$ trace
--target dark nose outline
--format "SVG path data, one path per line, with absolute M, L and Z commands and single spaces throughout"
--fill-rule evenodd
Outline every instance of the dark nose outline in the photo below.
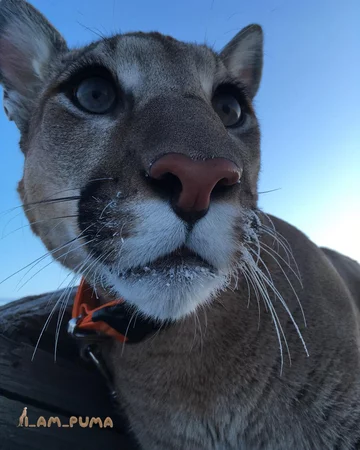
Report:
M 181 190 L 179 195 L 173 205 L 175 212 L 182 218 L 188 222 L 197 220 L 205 215 L 210 205 L 210 196 L 216 186 L 232 186 L 240 182 L 242 173 L 242 169 L 233 162 L 225 158 L 215 158 L 203 160 L 193 160 L 189 156 L 178 153 L 168 153 L 156 160 L 150 167 L 148 174 L 151 179 L 156 180 L 162 180 L 167 175 L 175 176 L 181 182 Z

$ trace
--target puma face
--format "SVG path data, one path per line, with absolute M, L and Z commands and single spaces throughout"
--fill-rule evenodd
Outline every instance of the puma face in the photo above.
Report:
M 61 35 L 26 1 L 2 0 L 0 4 L 0 80 L 4 87 L 4 106 L 9 118 L 15 121 L 21 132 L 21 147 L 25 157 L 24 172 L 19 188 L 25 211 L 33 229 L 58 261 L 86 278 L 94 287 L 99 286 L 110 297 L 122 297 L 146 315 L 161 319 L 179 319 L 209 301 L 227 285 L 241 262 L 245 243 L 257 239 L 257 184 L 260 162 L 260 134 L 252 103 L 260 82 L 262 63 L 262 32 L 260 26 L 252 25 L 244 29 L 218 54 L 205 45 L 184 43 L 158 33 L 131 33 L 103 39 L 79 49 L 69 49 Z

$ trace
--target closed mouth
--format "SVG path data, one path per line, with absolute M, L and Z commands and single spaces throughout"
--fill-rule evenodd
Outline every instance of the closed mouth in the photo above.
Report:
M 120 277 L 139 276 L 154 275 L 160 272 L 173 272 L 175 275 L 178 271 L 182 271 L 188 269 L 192 269 L 198 271 L 217 272 L 217 269 L 201 257 L 196 253 L 184 246 L 182 246 L 171 252 L 158 258 L 147 265 L 139 267 L 132 268 L 118 274 Z

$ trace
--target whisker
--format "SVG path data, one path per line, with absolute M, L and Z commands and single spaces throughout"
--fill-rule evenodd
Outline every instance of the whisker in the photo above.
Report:
M 281 188 L 275 188 L 275 189 L 264 191 L 258 192 L 258 194 L 264 194 L 273 192 L 283 189 Z
M 126 340 L 128 332 L 130 327 L 130 325 L 135 315 L 136 316 L 139 312 L 135 310 L 129 320 L 125 333 L 125 338 Z M 121 356 L 122 358 L 125 349 L 125 339 L 124 341 L 122 345 Z
M 55 262 L 57 262 L 57 259 L 54 258 L 53 260 L 48 263 L 40 269 L 34 274 L 24 283 L 17 289 L 19 290 L 21 289 L 29 282 L 38 274 L 46 268 Z M 93 240 L 83 243 L 75 248 L 71 250 L 69 250 L 65 253 L 59 256 L 59 258 L 66 257 L 68 254 L 78 250 L 80 248 L 94 241 L 96 239 L 91 239 Z M 22 279 L 27 275 L 25 274 L 23 278 Z
M 54 355 L 54 362 L 58 361 L 57 360 L 57 355 L 58 341 L 60 336 L 60 332 L 61 326 L 67 307 L 74 284 L 78 277 L 75 275 L 70 281 L 67 287 L 64 291 L 64 292 L 59 299 L 60 306 L 59 309 L 56 328 L 55 334 Z
M 57 357 L 58 340 L 59 340 L 61 325 L 66 311 L 67 305 L 69 301 L 73 285 L 78 278 L 78 271 L 81 271 L 91 257 L 90 253 L 85 259 L 83 263 L 78 264 L 75 269 L 75 273 L 74 277 L 70 281 L 68 287 L 68 294 L 63 296 L 63 304 L 59 311 L 55 336 L 54 351 L 54 361 L 56 361 Z M 71 274 L 67 275 L 70 276 Z
M 254 260 L 255 265 L 258 266 L 258 262 L 260 261 L 265 269 L 269 277 L 270 281 L 274 284 L 274 282 L 266 264 L 264 261 L 252 248 L 248 247 L 248 250 L 252 253 L 254 253 L 257 258 L 258 258 L 256 262 Z
M 262 294 L 262 298 L 264 302 L 268 306 L 274 325 L 278 341 L 280 354 L 281 363 L 280 368 L 280 375 L 283 371 L 284 359 L 282 342 L 280 333 L 279 328 L 281 325 L 279 321 L 275 310 L 274 309 L 266 287 L 261 283 L 261 281 L 253 269 L 253 265 L 248 261 L 247 262 L 248 267 L 250 273 L 259 289 Z M 283 337 L 285 337 L 284 333 L 282 332 Z M 287 346 L 287 344 L 285 338 L 285 342 Z
M 269 254 L 275 261 L 281 270 L 286 279 L 294 294 L 296 298 L 302 313 L 304 324 L 305 327 L 307 327 L 307 324 L 304 311 L 300 300 L 296 292 L 296 291 L 287 275 L 283 268 L 275 256 L 270 253 L 270 252 L 263 248 L 262 249 L 262 250 Z
M 17 286 L 19 286 L 19 285 L 29 272 L 35 268 L 42 260 L 47 258 L 49 256 L 53 256 L 53 254 L 61 250 L 65 247 L 74 243 L 78 241 L 82 236 L 93 224 L 90 224 L 90 225 L 80 232 L 76 237 L 69 241 L 65 244 L 59 247 L 58 247 L 42 256 L 40 260 L 36 260 L 32 263 L 32 267 L 25 273 L 19 282 Z M 40 271 L 48 266 L 58 260 L 55 258 L 51 262 L 41 269 Z M 67 253 L 63 254 L 58 257 L 61 258 L 65 256 L 65 258 L 67 257 Z M 38 272 L 28 280 L 25 284 L 31 280 Z M 86 235 L 82 237 L 86 239 Z M 77 247 L 77 249 L 79 248 L 81 247 Z M 22 287 L 25 285 L 21 286 Z
M 89 262 L 93 256 L 90 252 L 86 257 L 84 262 L 77 265 L 75 269 L 76 273 L 73 279 L 70 282 L 70 284 L 75 282 L 78 276 L 78 272 L 82 272 L 82 277 L 86 278 L 88 274 L 96 264 L 98 264 L 102 259 L 106 259 L 109 255 L 106 253 L 96 258 L 88 265 Z M 54 358 L 56 362 L 56 358 L 61 325 L 65 314 L 67 305 L 70 298 L 71 292 L 70 288 L 67 297 L 63 299 L 63 306 L 59 313 L 56 330 L 55 341 Z M 97 297 L 95 282 L 93 287 Z M 88 241 L 86 244 L 90 243 L 92 241 Z M 87 227 L 88 229 L 92 224 Z
M 248 293 L 248 297 L 247 308 L 249 308 L 250 304 L 251 293 L 250 289 L 249 280 L 248 281 L 249 276 L 248 274 L 244 272 L 243 274 L 246 282 L 247 283 Z M 259 299 L 256 295 L 257 304 L 258 308 L 258 331 L 260 328 L 261 311 Z
M 78 278 L 79 276 L 77 272 L 82 269 L 90 258 L 90 254 L 89 253 L 82 264 L 80 263 L 76 266 L 74 270 L 75 274 L 73 278 L 70 281 L 68 287 L 69 295 L 64 297 L 63 305 L 60 307 L 58 317 L 56 330 L 55 337 L 54 360 L 55 361 L 56 361 L 57 353 L 58 341 L 60 334 L 60 330 L 63 319 L 70 296 L 71 292 L 71 284 L 75 282 Z M 67 253 L 64 258 L 64 265 L 66 264 L 66 260 L 68 255 Z
M 260 305 L 259 292 L 257 286 L 255 285 L 254 284 L 252 276 L 246 264 L 242 265 L 241 266 L 241 270 L 244 274 L 245 275 L 246 274 L 248 281 L 251 285 L 254 291 L 258 307 L 258 329 L 260 329 L 260 310 L 261 312 Z M 266 312 L 268 311 L 267 306 L 267 305 L 264 301 L 264 304 Z
M 4 226 L 3 230 L 3 234 L 4 232 L 11 222 L 15 220 L 17 217 L 21 216 L 25 213 L 27 213 L 31 211 L 36 208 L 36 206 L 28 207 L 30 208 L 25 208 L 26 204 L 13 208 L 7 212 L 3 213 L 3 215 L 10 213 L 15 210 L 20 208 L 24 209 L 10 219 L 8 221 Z M 54 199 L 47 200 L 43 200 L 40 202 L 35 202 L 34 204 L 36 205 L 40 203 L 42 203 L 47 204 L 47 203 L 51 204 L 62 203 L 68 200 L 63 199 L 61 199 L 58 203 L 56 198 Z M 70 199 L 67 201 L 73 201 L 75 200 L 71 197 L 67 198 Z
M 279 232 L 277 231 L 275 226 L 270 216 L 265 213 L 261 211 L 259 212 L 264 215 L 269 221 L 272 226 L 273 231 L 273 235 L 274 233 L 278 239 L 278 243 L 282 244 L 283 248 L 287 248 L 287 249 L 291 256 L 295 265 L 296 269 L 298 272 L 300 279 L 301 277 L 300 272 L 290 244 L 286 238 Z M 261 225 L 263 229 L 267 230 L 265 229 L 267 228 L 269 232 L 271 230 L 263 224 Z
M 262 224 L 261 226 L 261 230 L 268 234 L 270 236 L 274 238 L 278 244 L 279 245 L 281 245 L 287 256 L 293 256 L 293 253 L 291 247 L 286 244 L 282 239 L 280 235 L 276 230 L 274 231 L 270 228 Z
M 251 264 L 251 267 L 255 269 L 254 276 L 257 281 L 266 301 L 273 319 L 274 323 L 278 325 L 278 329 L 282 335 L 287 352 L 289 359 L 289 363 L 291 366 L 291 356 L 287 340 L 284 331 L 277 313 L 274 306 L 273 301 L 272 303 L 267 287 L 259 275 L 263 272 L 258 272 L 258 268 Z M 280 375 L 282 374 L 283 368 L 283 357 L 281 366 Z
M 101 267 L 100 263 L 103 264 L 105 264 L 106 260 L 112 256 L 116 251 L 116 249 L 115 249 L 108 251 L 106 257 L 102 260 L 104 261 L 99 261 L 98 267 L 95 269 L 94 274 L 94 279 L 93 283 L 97 298 L 96 285 L 99 281 L 101 285 L 104 290 L 106 290 L 106 289 L 103 283 L 103 275 L 99 275 L 98 273 Z
M 1 241 L 2 240 L 18 231 L 36 224 L 50 221 L 55 220 L 65 219 L 70 218 L 78 217 L 78 215 L 68 215 L 66 216 L 62 216 L 51 218 L 39 220 L 33 222 L 29 222 L 29 223 L 18 228 L 14 230 L 13 230 L 4 236 L 2 233 Z M 7 226 L 7 225 L 6 225 L 3 230 L 3 234 L 5 230 Z
M 105 252 L 105 254 L 101 255 L 100 255 L 93 260 L 88 266 L 82 274 L 83 279 L 84 278 L 88 278 L 87 277 L 95 266 L 98 265 L 98 267 L 94 272 L 94 276 L 97 270 L 99 270 L 100 264 L 104 262 L 109 256 L 109 252 Z M 97 298 L 99 298 L 96 288 L 96 281 L 94 278 L 93 287 L 96 297 Z M 104 289 L 105 290 L 104 286 L 102 286 Z
M 203 353 L 203 349 L 204 341 L 202 330 L 201 323 L 200 319 L 199 319 L 197 311 L 194 312 L 199 328 L 200 342 L 200 357 L 201 357 Z
M 193 314 L 194 322 L 194 334 L 191 346 L 189 352 L 190 353 L 191 353 L 194 347 L 196 339 L 197 333 L 196 325 L 197 325 L 196 321 L 195 314 Z
M 271 251 L 275 253 L 286 265 L 292 272 L 297 279 L 302 289 L 303 289 L 303 284 L 301 279 L 299 276 L 287 261 L 278 253 L 271 247 L 266 244 L 263 242 L 261 242 L 261 246 L 263 251 L 267 251 L 267 253 L 274 258 L 274 256 L 270 253 L 269 252 Z M 268 250 L 268 251 L 264 248 L 265 246 Z
M 274 285 L 268 278 L 261 270 L 259 267 L 254 265 L 251 266 L 263 281 L 273 292 L 279 300 L 283 307 L 287 313 L 293 324 L 301 341 L 307 356 L 309 356 L 308 350 L 304 340 L 301 332 L 294 318 L 285 301 L 280 293 Z M 252 259 L 250 255 L 248 257 Z
M 278 248 L 277 253 L 279 254 L 280 249 L 279 246 L 280 245 L 284 251 L 287 257 L 289 265 L 290 263 L 290 256 L 293 261 L 296 269 L 298 273 L 299 278 L 301 278 L 300 272 L 296 261 L 292 251 L 290 247 L 289 249 L 284 242 L 282 240 L 278 233 L 274 234 L 269 228 L 265 227 L 262 226 L 262 230 L 270 236 L 273 237 L 278 244 Z
M 47 252 L 22 268 L 18 270 L 12 274 L 1 281 L 0 280 L 0 285 L 3 283 L 16 275 L 29 267 L 37 264 L 43 259 L 47 257 L 60 250 L 71 243 L 77 239 L 77 236 L 66 243 L 52 250 Z
M 39 202 L 25 203 L 9 209 L 1 212 L 0 213 L 2 215 L 9 213 L 17 209 L 27 207 L 25 206 L 40 204 L 38 203 L 49 201 L 54 201 L 58 199 L 56 198 L 49 198 L 47 197 Z M 67 188 L 59 191 L 52 192 L 51 196 L 60 194 L 60 193 L 77 190 L 82 188 L 82 186 L 75 186 L 71 188 Z M 88 180 L 87 183 L 98 181 L 115 180 L 115 178 L 113 177 L 103 177 L 99 178 L 96 178 Z M 80 198 L 80 196 L 77 197 Z
M 77 22 L 78 24 L 88 31 L 89 31 L 98 37 L 103 40 L 104 39 L 107 37 L 101 33 L 100 30 L 96 29 L 93 29 L 85 25 L 78 21 Z
M 22 205 L 23 208 L 28 207 L 26 206 L 42 205 L 67 202 L 68 201 L 72 201 L 77 200 L 81 198 L 78 194 L 77 196 L 73 196 L 56 198 L 46 199 L 34 202 L 27 203 Z
M 61 296 L 55 303 L 47 319 L 46 320 L 44 325 L 41 331 L 38 339 L 34 348 L 33 354 L 31 360 L 32 361 L 33 361 L 39 345 L 42 337 L 52 317 L 61 299 Z
M 103 209 L 99 217 L 99 219 L 100 221 L 103 217 L 103 213 L 104 215 L 105 210 L 113 204 L 116 202 L 113 200 L 111 200 Z
M 80 199 L 80 196 L 70 196 L 68 197 L 52 198 L 40 200 L 40 201 L 25 203 L 21 205 L 19 205 L 3 212 L 0 214 L 6 214 L 20 208 L 25 208 L 29 206 L 32 206 L 42 204 L 46 204 L 61 203 L 63 202 L 76 200 Z M 31 210 L 25 210 L 27 212 Z
M 39 345 L 43 335 L 49 323 L 55 312 L 57 307 L 67 293 L 68 289 L 70 293 L 71 293 L 71 289 L 69 290 L 69 286 L 68 286 L 61 295 L 55 303 L 47 319 L 44 324 L 40 333 L 32 355 L 31 361 L 33 361 L 37 351 Z M 68 277 L 72 275 L 72 273 L 69 273 L 59 286 L 58 289 L 65 282 Z M 53 297 L 57 294 L 58 290 L 56 290 L 51 296 L 48 302 L 49 305 L 49 303 Z M 56 355 L 55 357 L 55 362 L 56 360 Z

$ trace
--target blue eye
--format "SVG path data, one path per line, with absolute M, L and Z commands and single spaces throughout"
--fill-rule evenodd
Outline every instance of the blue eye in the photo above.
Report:
M 219 93 L 214 95 L 212 102 L 213 107 L 215 111 L 219 116 L 223 123 L 225 127 L 230 127 L 236 125 L 240 122 L 242 114 L 241 107 L 238 101 L 234 95 L 226 93 Z
M 116 100 L 116 92 L 113 84 L 109 79 L 98 77 L 91 77 L 80 82 L 75 91 L 75 97 L 77 104 L 88 112 L 96 114 L 105 114 L 112 108 Z

